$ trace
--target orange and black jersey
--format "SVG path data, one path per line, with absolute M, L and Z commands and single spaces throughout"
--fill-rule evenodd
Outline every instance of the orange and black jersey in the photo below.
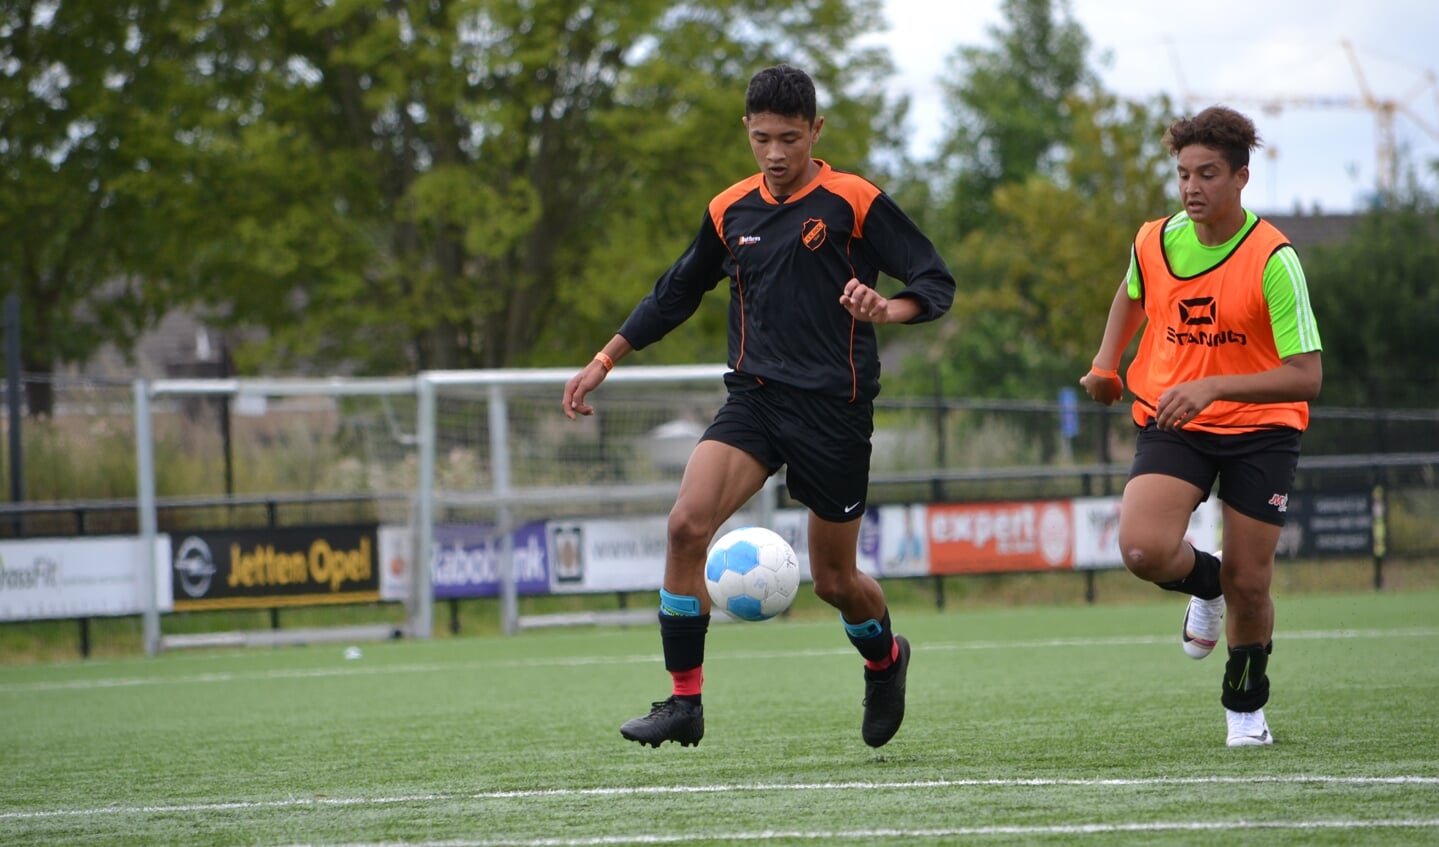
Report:
M 851 277 L 875 288 L 880 272 L 902 281 L 905 288 L 889 297 L 911 297 L 921 308 L 911 324 L 937 319 L 952 306 L 956 280 L 929 240 L 886 193 L 860 176 L 836 170 L 818 159 L 820 174 L 796 194 L 780 199 L 770 194 L 760 173 L 734 185 L 711 200 L 695 240 L 626 319 L 619 332 L 637 351 L 655 342 L 693 315 L 703 296 L 727 276 L 730 281 L 728 363 L 738 379 L 775 382 L 855 401 L 868 401 L 878 394 L 880 369 L 873 324 L 854 320 L 838 301 Z

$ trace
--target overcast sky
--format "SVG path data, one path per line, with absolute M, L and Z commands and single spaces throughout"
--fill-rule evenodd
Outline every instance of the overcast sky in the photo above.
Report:
M 1074 16 L 1092 41 L 1092 64 L 1106 51 L 1110 64 L 1098 68 L 1108 90 L 1137 99 L 1163 92 L 1183 107 L 1185 95 L 1202 99 L 1195 108 L 1223 101 L 1251 115 L 1267 148 L 1254 158 L 1244 203 L 1256 211 L 1283 212 L 1318 207 L 1330 213 L 1354 211 L 1375 186 L 1379 134 L 1376 113 L 1363 105 L 1363 90 L 1342 41 L 1350 41 L 1372 97 L 1399 106 L 1392 123 L 1397 146 L 1409 148 L 1410 163 L 1439 157 L 1439 0 L 1207 0 L 1201 3 L 1169 4 L 1132 0 L 1070 0 Z M 900 71 L 893 88 L 911 95 L 912 152 L 928 156 L 945 125 L 936 78 L 943 73 L 946 57 L 961 45 L 993 46 L 986 30 L 1001 23 L 1000 0 L 883 0 L 891 30 L 875 37 L 890 49 Z M 1265 113 L 1258 102 L 1280 98 L 1292 102 L 1277 114 Z

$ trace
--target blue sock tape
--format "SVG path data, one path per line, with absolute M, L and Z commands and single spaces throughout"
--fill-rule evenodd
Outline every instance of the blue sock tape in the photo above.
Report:
M 692 596 L 672 594 L 661 588 L 660 593 L 661 604 L 660 609 L 661 613 L 673 616 L 699 616 L 701 607 L 698 598 Z
M 851 638 L 860 639 L 874 638 L 880 635 L 883 630 L 879 621 L 873 619 L 857 624 L 852 624 L 846 621 L 841 617 L 842 622 L 847 633 Z

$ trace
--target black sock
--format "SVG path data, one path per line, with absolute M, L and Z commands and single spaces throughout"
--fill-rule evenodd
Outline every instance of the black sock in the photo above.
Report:
M 841 618 L 844 624 L 848 638 L 864 659 L 870 662 L 882 662 L 892 657 L 894 644 L 890 616 L 887 606 L 881 620 L 853 624 Z
M 659 619 L 666 670 L 672 673 L 691 671 L 703 665 L 706 636 L 710 615 L 670 615 L 660 612 Z M 701 703 L 701 695 L 697 693 L 692 695 L 674 695 L 678 698 L 697 704 Z
M 1219 573 L 1221 564 L 1219 559 L 1212 554 L 1198 550 L 1191 545 L 1195 556 L 1194 567 L 1187 576 L 1179 580 L 1158 584 L 1162 589 L 1188 594 L 1204 600 L 1214 600 L 1222 595 Z
M 704 660 L 705 641 L 710 615 L 688 616 L 676 616 L 660 613 L 659 618 L 665 664 L 667 671 L 682 671 L 701 666 Z

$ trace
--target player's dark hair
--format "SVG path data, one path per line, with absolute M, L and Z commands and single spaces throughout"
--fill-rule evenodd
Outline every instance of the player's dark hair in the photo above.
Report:
M 812 80 L 804 71 L 785 64 L 781 64 L 759 70 L 751 79 L 747 89 L 745 102 L 746 116 L 764 113 L 770 113 L 784 117 L 798 117 L 812 123 L 817 117 L 817 108 L 815 87 Z
M 1215 105 L 1205 109 L 1196 115 L 1179 119 L 1170 126 L 1162 140 L 1169 146 L 1172 154 L 1176 155 L 1185 147 L 1196 144 L 1219 151 L 1234 172 L 1248 165 L 1251 152 L 1262 145 L 1253 122 L 1243 114 L 1228 107 Z

